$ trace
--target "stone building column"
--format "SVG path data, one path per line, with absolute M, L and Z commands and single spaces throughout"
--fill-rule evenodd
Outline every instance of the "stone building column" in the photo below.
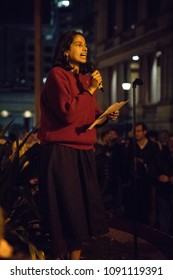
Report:
M 161 70 L 161 101 L 168 103 L 171 101 L 173 101 L 173 50 L 173 45 L 168 45 L 163 51 L 162 55 Z
M 107 15 L 107 5 L 106 1 L 102 0 L 101 1 L 95 0 L 94 4 L 95 16 L 95 31 L 96 29 L 95 36 L 95 40 L 96 44 L 100 44 L 101 43 L 106 39 L 107 35 Z
M 139 100 L 138 104 L 141 105 L 146 105 L 148 103 L 149 97 L 149 86 L 150 88 L 149 82 L 150 84 L 149 80 L 148 65 L 148 59 L 147 55 L 141 55 L 140 57 L 139 64 L 140 62 L 139 78 L 143 81 L 143 85 L 140 88 Z

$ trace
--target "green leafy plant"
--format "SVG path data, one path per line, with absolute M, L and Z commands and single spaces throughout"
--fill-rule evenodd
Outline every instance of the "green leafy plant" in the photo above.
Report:
M 40 225 L 40 215 L 38 207 L 36 202 L 39 189 L 38 185 L 34 186 L 28 186 L 18 185 L 18 178 L 20 175 L 22 167 L 21 166 L 19 156 L 19 152 L 20 150 L 34 131 L 37 129 L 37 124 L 31 131 L 23 140 L 20 144 L 17 138 L 17 147 L 12 159 L 7 165 L 4 170 L 0 172 L 0 206 L 4 213 L 4 218 L 2 224 L 0 228 L 0 237 L 4 236 L 14 248 L 14 253 L 22 251 L 23 253 L 22 257 L 24 256 L 31 259 L 45 259 L 45 251 L 48 251 L 49 247 L 49 237 L 47 233 L 43 233 L 42 229 Z M 4 137 L 5 134 L 9 129 L 14 120 L 12 120 L 0 133 L 0 138 Z

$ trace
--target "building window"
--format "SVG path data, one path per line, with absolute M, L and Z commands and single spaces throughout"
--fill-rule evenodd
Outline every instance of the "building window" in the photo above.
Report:
M 156 0 L 148 0 L 148 12 L 149 18 L 153 16 L 159 15 L 158 14 L 160 10 L 160 1 Z
M 140 1 L 136 0 L 124 0 L 124 30 L 134 29 L 138 21 L 138 7 L 139 3 L 138 2 Z
M 44 48 L 44 52 L 47 53 L 52 53 L 52 47 L 50 46 L 45 46 Z
M 160 5 L 160 9 L 162 12 L 167 11 L 173 8 L 173 0 L 161 0 Z
M 114 0 L 109 0 L 107 3 L 108 7 L 107 5 L 107 14 L 108 12 L 107 16 L 108 20 L 107 21 L 107 33 L 109 38 L 114 37 L 116 30 L 116 24 L 115 13 L 116 15 L 115 9 L 116 1 Z

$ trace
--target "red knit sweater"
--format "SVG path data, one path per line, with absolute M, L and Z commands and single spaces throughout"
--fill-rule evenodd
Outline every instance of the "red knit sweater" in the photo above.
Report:
M 64 145 L 78 149 L 88 150 L 92 148 L 97 139 L 95 129 L 87 130 L 87 128 L 95 119 L 100 114 L 100 110 L 96 102 L 96 93 L 92 96 L 86 91 L 90 83 L 90 75 L 79 74 L 75 74 L 71 71 L 67 71 L 60 67 L 55 67 L 50 70 L 46 82 L 42 92 L 40 105 L 41 113 L 41 124 L 38 136 L 42 143 L 49 142 L 57 142 Z

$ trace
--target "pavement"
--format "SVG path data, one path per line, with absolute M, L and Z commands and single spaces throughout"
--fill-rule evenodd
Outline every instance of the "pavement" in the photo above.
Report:
M 136 259 L 151 260 L 163 260 L 167 259 L 163 252 L 155 246 L 149 242 L 139 237 L 137 242 L 138 255 L 136 255 L 136 249 L 134 243 L 134 237 L 132 234 L 112 228 L 110 228 L 109 234 L 103 236 L 96 239 L 91 240 L 91 242 L 84 244 L 82 255 L 82 259 L 95 260 L 132 260 Z
M 135 223 L 115 215 L 111 215 L 108 217 L 109 227 L 109 232 L 105 235 L 92 239 L 86 243 L 83 244 L 81 259 L 86 260 L 173 260 L 173 237 L 169 236 L 158 231 L 153 227 L 142 224 Z M 12 259 L 30 259 L 30 256 L 28 256 L 27 250 L 24 246 L 21 251 L 21 243 L 18 251 L 17 248 L 15 254 Z
M 127 220 L 116 217 L 112 217 L 109 221 L 110 224 L 109 233 L 103 236 L 96 239 L 93 239 L 89 242 L 84 244 L 81 259 L 96 260 L 160 260 L 173 260 L 173 237 L 164 234 L 160 232 L 149 226 L 138 224 L 135 225 L 135 232 L 134 229 L 134 223 Z

